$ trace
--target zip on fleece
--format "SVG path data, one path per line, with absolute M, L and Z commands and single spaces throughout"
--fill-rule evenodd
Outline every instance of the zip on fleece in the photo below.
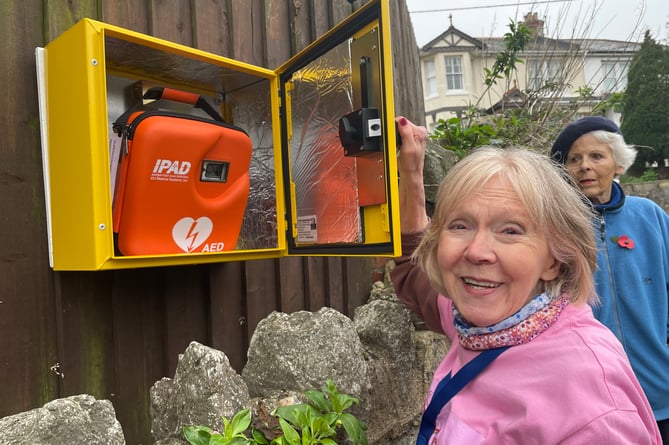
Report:
M 614 334 L 616 335 L 626 349 L 626 345 L 621 326 L 615 286 L 614 277 L 610 263 L 608 248 L 606 241 L 606 229 L 605 212 L 604 208 L 599 210 L 600 216 L 598 217 L 599 223 L 600 239 L 602 246 L 602 251 L 606 260 L 607 274 L 609 284 L 611 300 L 614 313 L 616 328 Z

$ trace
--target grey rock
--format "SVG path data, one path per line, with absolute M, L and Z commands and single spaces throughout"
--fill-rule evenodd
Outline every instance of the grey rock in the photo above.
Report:
M 451 151 L 443 148 L 433 141 L 428 139 L 424 164 L 424 184 L 426 199 L 430 204 L 436 204 L 436 196 L 441 182 L 448 171 L 457 161 L 456 155 Z M 431 208 L 428 208 L 428 213 L 431 214 Z
M 251 397 L 260 397 L 267 393 L 286 390 L 300 392 L 323 387 L 328 379 L 332 380 L 339 391 L 359 398 L 369 386 L 366 363 L 361 342 L 357 335 L 351 319 L 331 308 L 323 308 L 316 312 L 301 311 L 290 314 L 274 312 L 260 322 L 253 334 L 248 351 L 248 361 L 242 372 L 242 376 L 247 384 Z
M 392 301 L 384 299 L 378 299 L 356 308 L 354 318 L 354 325 L 357 333 L 366 351 L 376 358 L 385 357 L 393 361 L 388 363 L 391 368 L 406 369 L 412 368 L 414 355 L 411 335 L 413 328 L 409 312 L 398 300 Z
M 409 311 L 397 300 L 376 299 L 356 309 L 354 319 L 355 326 L 365 349 L 368 359 L 369 378 L 373 383 L 363 403 L 362 419 L 368 426 L 367 432 L 370 443 L 394 443 L 414 422 L 417 414 L 421 412 L 425 394 L 415 390 L 418 374 L 415 369 L 417 365 L 412 336 L 414 329 Z
M 399 300 L 396 295 L 392 287 L 388 287 L 383 281 L 378 281 L 373 283 L 369 298 L 368 303 L 377 300 L 382 300 L 386 301 L 399 303 Z
M 0 419 L 0 444 L 7 445 L 125 445 L 125 440 L 121 426 L 116 418 L 114 408 L 109 400 L 97 400 L 89 395 L 76 395 L 69 397 L 50 401 L 42 407 Z
M 154 384 L 150 391 L 152 427 L 152 434 L 155 440 L 170 438 L 183 438 L 183 425 L 204 425 L 222 431 L 224 427 L 223 417 L 230 419 L 236 412 L 249 406 L 250 400 L 246 385 L 239 374 L 232 368 L 226 355 L 222 352 L 192 341 L 184 353 L 180 355 L 174 379 L 164 378 Z

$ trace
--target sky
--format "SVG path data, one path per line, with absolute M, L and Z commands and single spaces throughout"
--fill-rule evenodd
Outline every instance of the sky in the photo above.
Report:
M 669 43 L 667 24 L 669 20 L 669 0 L 471 0 L 406 0 L 410 12 L 418 46 L 421 47 L 445 31 L 450 26 L 449 15 L 452 15 L 452 23 L 454 27 L 473 37 L 501 37 L 509 30 L 508 25 L 511 18 L 516 22 L 521 21 L 527 12 L 537 12 L 539 19 L 544 20 L 544 35 L 548 37 L 604 39 L 631 41 L 643 41 L 644 31 L 649 29 L 653 38 L 660 43 Z

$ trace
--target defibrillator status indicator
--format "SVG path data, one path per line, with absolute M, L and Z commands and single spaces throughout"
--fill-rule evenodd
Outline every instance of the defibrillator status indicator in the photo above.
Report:
M 201 175 L 200 181 L 213 182 L 226 182 L 228 174 L 229 166 L 229 162 L 208 160 L 203 160 L 202 164 Z

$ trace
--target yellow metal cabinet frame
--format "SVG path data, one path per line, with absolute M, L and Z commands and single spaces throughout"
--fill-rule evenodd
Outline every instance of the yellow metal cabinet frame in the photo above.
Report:
M 85 18 L 36 53 L 40 101 L 41 129 L 50 261 L 53 270 L 103 270 L 248 260 L 296 255 L 399 256 L 400 244 L 391 54 L 388 0 L 377 0 L 368 3 L 276 70 L 270 70 Z M 221 252 L 123 256 L 115 251 L 112 221 L 113 179 L 110 146 L 115 145 L 111 122 L 135 100 L 129 93 L 140 85 L 162 85 L 197 93 L 209 98 L 232 123 L 249 127 L 255 150 L 262 146 L 273 174 L 258 176 L 272 178 L 266 189 L 250 191 L 260 209 L 244 218 L 252 226 L 249 236 L 233 250 Z M 345 111 L 346 119 L 321 123 L 312 115 L 330 109 Z M 328 175 L 333 163 L 344 166 L 338 176 L 355 175 L 345 187 Z M 329 85 L 348 87 L 348 92 L 333 100 L 327 97 Z M 371 143 L 355 141 L 356 129 Z M 342 194 L 351 195 L 351 203 L 340 204 Z M 253 230 L 261 230 L 268 236 L 259 236 L 253 235 Z M 255 115 L 253 105 L 266 115 Z

